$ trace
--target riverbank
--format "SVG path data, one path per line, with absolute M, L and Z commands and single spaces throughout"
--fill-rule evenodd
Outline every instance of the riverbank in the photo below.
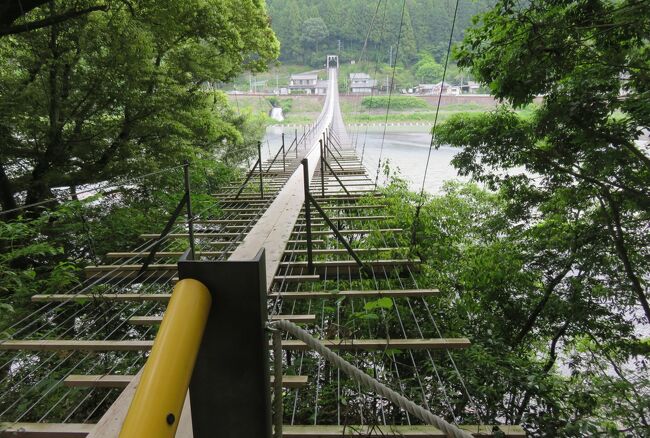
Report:
M 352 125 L 357 124 L 382 124 L 386 122 L 390 124 L 432 124 L 436 118 L 437 96 L 413 96 L 412 99 L 419 99 L 425 103 L 421 107 L 402 110 L 390 109 L 387 114 L 386 108 L 376 108 L 368 109 L 362 103 L 363 99 L 370 96 L 344 95 L 340 97 L 341 109 L 345 122 Z M 288 126 L 308 124 L 316 120 L 324 102 L 324 96 L 312 95 L 287 95 L 278 98 L 289 102 L 290 111 L 284 113 L 284 120 L 279 122 L 269 118 L 269 124 L 279 124 Z M 463 95 L 461 96 L 443 96 L 437 118 L 440 123 L 457 113 L 479 113 L 492 110 L 496 107 L 497 103 L 491 96 L 475 95 Z M 272 95 L 257 94 L 253 95 L 233 94 L 227 96 L 231 104 L 240 111 L 262 112 L 268 114 L 271 108 L 270 99 Z M 517 111 L 525 115 L 531 112 L 531 106 Z

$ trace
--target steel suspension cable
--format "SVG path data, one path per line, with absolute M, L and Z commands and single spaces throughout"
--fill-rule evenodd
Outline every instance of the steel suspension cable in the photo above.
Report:
M 415 217 L 413 223 L 412 236 L 412 241 L 414 244 L 416 230 L 420 212 L 424 201 L 424 191 L 432 150 L 435 143 L 435 137 L 441 102 L 451 51 L 451 49 L 460 0 L 456 0 L 446 54 L 441 85 L 438 95 L 431 138 L 426 161 L 425 170 L 420 191 L 418 204 L 416 208 Z
M 384 126 L 382 137 L 375 181 L 375 188 L 377 185 L 381 166 L 381 162 L 389 114 L 396 69 L 397 60 L 399 55 L 399 51 L 404 21 L 404 16 L 406 5 L 406 0 L 403 0 L 396 48 L 394 63 L 392 67 L 392 73 L 387 104 Z

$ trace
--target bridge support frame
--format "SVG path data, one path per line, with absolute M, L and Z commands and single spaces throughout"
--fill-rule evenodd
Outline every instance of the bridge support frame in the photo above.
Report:
M 237 261 L 178 261 L 180 279 L 193 278 L 206 285 L 212 297 L 212 305 L 191 380 L 190 389 L 193 434 L 195 438 L 232 438 L 245 436 L 270 438 L 272 434 L 269 373 L 269 350 L 268 335 L 265 329 L 267 318 L 266 295 L 266 270 L 264 250 L 262 249 L 253 260 Z
M 336 237 L 344 247 L 348 253 L 354 260 L 362 271 L 369 274 L 372 272 L 363 263 L 348 242 L 339 231 L 335 224 L 333 223 L 322 208 L 314 198 L 309 189 L 308 174 L 308 160 L 304 158 L 301 162 L 303 167 L 304 183 L 304 200 L 306 231 L 307 251 L 307 269 L 309 274 L 314 273 L 313 254 L 313 249 L 311 223 L 311 205 L 315 208 L 330 228 Z M 321 153 L 321 169 L 323 169 L 324 158 Z M 320 140 L 321 144 L 322 151 L 322 140 Z

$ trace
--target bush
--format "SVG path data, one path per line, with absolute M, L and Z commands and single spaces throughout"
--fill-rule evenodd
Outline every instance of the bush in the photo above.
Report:
M 417 109 L 429 109 L 430 105 L 424 100 L 416 97 L 404 96 L 390 96 L 390 109 L 396 110 Z M 369 96 L 362 99 L 362 106 L 368 109 L 381 108 L 388 108 L 389 96 Z

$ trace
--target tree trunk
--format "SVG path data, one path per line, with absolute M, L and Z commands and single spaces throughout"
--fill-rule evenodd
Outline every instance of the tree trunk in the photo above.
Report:
M 556 353 L 557 344 L 562 336 L 565 334 L 572 320 L 568 319 L 560 328 L 553 338 L 549 350 L 549 357 L 542 370 L 543 374 L 547 374 L 552 368 L 557 358 L 557 351 Z M 526 391 L 517 413 L 514 424 L 520 424 L 524 413 L 530 401 L 531 395 L 530 391 Z
M 13 190 L 11 182 L 5 172 L 4 163 L 0 160 L 0 204 L 3 210 L 11 210 L 17 208 L 17 204 L 13 195 Z M 8 213 L 2 216 L 2 220 L 13 219 L 18 215 L 15 213 Z
M 649 323 L 650 321 L 650 306 L 643 287 L 630 259 L 621 222 L 620 206 L 613 198 L 610 193 L 604 191 L 603 195 L 606 199 L 612 212 L 610 213 L 601 197 L 599 199 L 607 222 L 607 226 L 615 246 L 616 252 L 623 265 L 625 273 L 642 308 Z
M 518 345 L 523 339 L 533 328 L 537 319 L 546 305 L 552 294 L 555 289 L 570 270 L 573 264 L 573 257 L 574 249 L 566 267 L 550 280 L 545 289 L 545 293 L 531 314 L 521 330 L 513 342 L 513 346 Z
M 49 93 L 48 106 L 48 119 L 49 125 L 47 135 L 47 144 L 45 152 L 36 159 L 36 163 L 32 172 L 31 179 L 27 194 L 26 204 L 30 204 L 37 203 L 46 199 L 52 197 L 51 188 L 50 184 L 47 180 L 47 174 L 51 169 L 53 161 L 60 159 L 63 152 L 59 150 L 62 136 L 60 119 L 61 115 L 61 99 L 59 85 L 60 74 L 59 55 L 57 42 L 58 34 L 58 25 L 53 25 L 50 30 L 50 35 L 49 48 L 51 53 L 52 59 L 49 69 L 48 80 Z M 55 14 L 55 9 L 54 2 L 50 0 L 50 10 L 51 14 Z

